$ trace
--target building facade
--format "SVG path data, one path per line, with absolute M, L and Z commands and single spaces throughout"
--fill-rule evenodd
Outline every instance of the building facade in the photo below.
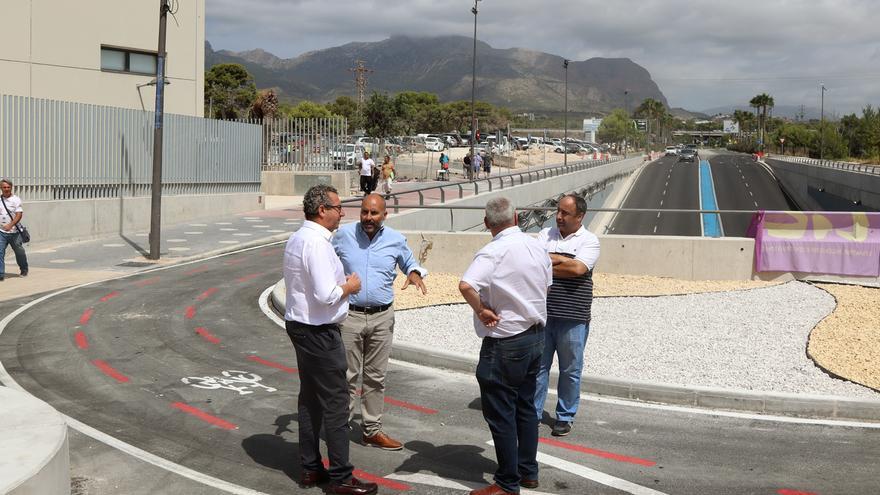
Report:
M 155 79 L 160 0 L 79 0 L 74 2 L 53 0 L 17 0 L 4 3 L 0 21 L 0 94 L 14 95 L 152 111 L 155 106 L 155 85 L 149 85 Z M 174 17 L 168 16 L 166 34 L 166 76 L 170 84 L 166 85 L 164 110 L 169 113 L 203 117 L 204 82 L 205 0 L 171 1 L 175 9 Z

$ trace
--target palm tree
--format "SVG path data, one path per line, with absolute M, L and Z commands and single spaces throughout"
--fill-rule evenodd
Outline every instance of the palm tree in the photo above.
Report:
M 649 134 L 656 134 L 660 129 L 662 119 L 666 113 L 666 108 L 662 103 L 652 98 L 646 98 L 635 111 L 636 114 L 645 117 L 648 121 L 648 128 Z M 651 126 L 651 122 L 652 118 L 656 122 L 656 126 Z
M 759 138 L 761 145 L 761 149 L 763 150 L 765 146 L 766 123 L 767 121 L 768 109 L 773 107 L 775 104 L 773 97 L 765 93 L 763 93 L 756 96 L 750 100 L 750 106 L 756 108 L 756 111 L 760 110 L 759 117 L 759 132 L 760 130 Z

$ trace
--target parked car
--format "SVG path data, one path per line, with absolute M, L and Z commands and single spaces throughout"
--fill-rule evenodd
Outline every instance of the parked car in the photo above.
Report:
M 446 149 L 446 145 L 444 141 L 437 137 L 430 136 L 425 138 L 425 147 L 427 151 L 431 151 L 438 152 L 442 151 Z
M 566 145 L 562 145 L 561 143 L 555 147 L 554 151 L 558 153 L 577 153 L 582 151 L 582 147 L 574 143 L 567 143 Z
M 357 161 L 362 155 L 364 151 L 364 147 L 356 144 L 339 144 L 331 151 L 331 155 L 334 169 L 339 170 L 353 169 L 356 165 Z
M 665 150 L 665 156 L 674 156 L 678 155 L 678 148 L 675 146 L 667 146 Z
M 680 152 L 678 156 L 679 156 L 678 161 L 681 162 L 685 161 L 690 162 L 695 162 L 696 160 L 697 154 L 695 150 L 690 148 L 685 148 Z

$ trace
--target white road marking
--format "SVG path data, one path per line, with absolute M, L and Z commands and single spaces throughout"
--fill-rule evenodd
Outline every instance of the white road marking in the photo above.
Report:
M 757 202 L 755 200 L 754 204 L 757 208 L 759 206 Z
M 167 239 L 166 242 L 174 243 L 178 243 L 187 242 L 187 239 Z
M 752 191 L 749 191 L 750 196 L 754 196 Z
M 657 214 L 657 218 L 659 219 L 661 215 L 661 212 L 658 212 Z M 662 207 L 662 202 L 661 205 Z
M 664 202 L 663 198 L 662 200 L 661 198 L 660 206 L 663 206 Z
M 667 189 L 664 189 L 662 194 L 665 195 L 667 191 Z
M 188 247 L 187 247 L 172 247 L 167 249 L 170 251 L 174 251 L 177 252 L 188 251 L 192 249 Z
M 749 185 L 746 181 L 745 186 L 748 187 L 749 187 Z
M 200 223 L 192 223 L 194 224 L 189 224 L 189 226 L 194 227 L 206 227 L 207 225 L 208 224 Z
M 184 234 L 189 235 L 200 235 L 204 233 L 201 231 L 185 231 Z
M 255 228 L 267 228 L 271 227 L 269 225 L 261 224 L 253 224 L 252 227 Z
M 271 230 L 268 230 L 265 232 L 270 233 L 283 233 L 287 231 L 283 230 L 280 230 L 275 229 Z
M 226 227 L 228 228 L 221 228 L 218 230 L 226 232 L 236 231 L 239 229 L 235 228 L 230 228 Z
M 653 231 L 653 233 L 656 233 L 658 228 L 655 224 Z
M 215 225 L 232 225 L 232 223 L 230 222 L 215 222 Z
M 237 236 L 252 236 L 252 234 L 250 233 L 235 233 L 232 235 Z
M 538 462 L 548 465 L 586 479 L 588 479 L 603 485 L 620 490 L 633 495 L 667 495 L 665 493 L 642 486 L 575 463 L 568 461 L 539 452 L 538 451 L 537 456 Z M 494 446 L 494 441 L 490 441 L 486 443 Z
M 51 260 L 48 262 L 55 264 L 66 264 L 73 263 L 77 260 L 71 259 L 53 259 L 55 260 Z
M 106 247 L 124 247 L 124 244 L 112 243 L 110 244 L 104 244 L 101 246 Z
M 400 474 L 395 473 L 385 476 L 386 479 L 416 484 L 420 484 L 466 491 L 482 488 L 490 482 L 482 483 L 477 483 L 469 481 L 448 479 L 433 475 L 419 473 L 411 474 Z M 548 493 L 522 488 L 520 493 L 527 495 L 552 495 Z

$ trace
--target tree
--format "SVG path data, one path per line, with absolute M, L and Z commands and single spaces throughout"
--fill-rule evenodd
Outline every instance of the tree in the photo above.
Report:
M 759 121 L 759 141 L 761 144 L 760 149 L 764 150 L 765 142 L 766 128 L 768 109 L 773 107 L 775 104 L 773 97 L 765 93 L 763 93 L 756 96 L 750 100 L 750 106 L 754 107 L 758 113 Z
M 399 119 L 400 115 L 400 111 L 396 104 L 387 94 L 383 93 L 373 92 L 366 104 L 363 112 L 365 128 L 367 135 L 379 139 L 383 139 L 395 135 L 400 127 Z
M 295 106 L 289 109 L 285 109 L 285 116 L 289 118 L 302 119 L 311 119 L 328 118 L 332 116 L 331 111 L 325 106 L 321 104 L 308 101 L 302 101 Z
M 262 120 L 275 118 L 278 113 L 278 107 L 279 103 L 274 90 L 269 89 L 264 91 L 259 92 L 250 109 L 250 115 L 254 118 Z
M 205 93 L 206 113 L 210 118 L 233 119 L 246 117 L 257 95 L 256 88 L 253 78 L 241 64 L 218 64 L 210 68 L 205 77 Z
M 656 137 L 660 129 L 662 119 L 666 112 L 665 106 L 659 101 L 652 98 L 646 98 L 635 110 L 636 115 L 646 118 L 648 122 L 648 132 L 652 137 L 652 142 L 656 142 Z M 651 124 L 653 120 L 654 125 Z
M 607 116 L 603 118 L 598 131 L 597 138 L 604 143 L 619 143 L 623 141 L 628 133 L 631 137 L 632 133 L 628 128 L 631 124 L 631 120 L 627 112 L 623 109 L 615 109 Z
M 363 125 L 358 118 L 357 103 L 354 99 L 348 96 L 338 96 L 336 100 L 326 105 L 328 110 L 333 114 L 347 119 L 348 125 L 347 133 L 353 134 L 355 129 L 359 128 Z

